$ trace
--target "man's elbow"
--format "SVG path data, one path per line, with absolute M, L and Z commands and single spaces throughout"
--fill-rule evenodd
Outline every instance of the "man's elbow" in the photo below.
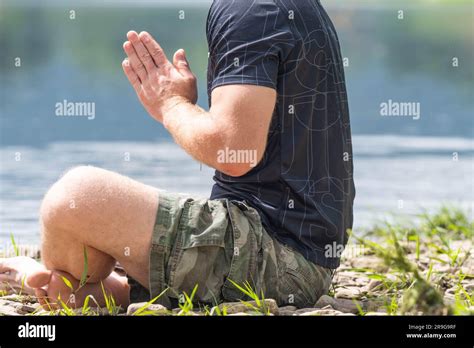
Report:
M 220 172 L 232 177 L 240 177 L 245 175 L 258 165 L 262 159 L 265 149 L 265 144 L 261 143 L 244 143 L 241 136 L 233 135 L 222 137 L 222 133 L 220 133 L 221 138 L 215 142 L 219 144 L 217 153 L 217 157 L 214 161 L 214 168 Z M 235 139 L 240 139 L 236 143 Z
M 217 164 L 216 168 L 218 171 L 226 175 L 233 177 L 239 177 L 243 176 L 252 170 L 254 166 L 250 164 L 246 163 L 222 163 L 218 165 Z

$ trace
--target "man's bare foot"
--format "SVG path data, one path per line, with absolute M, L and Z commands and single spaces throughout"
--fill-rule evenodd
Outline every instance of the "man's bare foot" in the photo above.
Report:
M 0 258 L 0 290 L 10 293 L 12 292 L 30 295 L 36 294 L 34 288 L 30 287 L 26 280 L 28 276 L 36 272 L 44 270 L 45 268 L 42 264 L 31 258 L 23 256 L 18 257 L 4 258 Z
M 56 309 L 61 307 L 60 300 L 70 308 L 78 308 L 82 307 L 87 296 L 91 296 L 94 300 L 91 299 L 90 305 L 94 305 L 105 306 L 105 300 L 102 285 L 102 283 L 107 296 L 112 295 L 117 305 L 119 305 L 125 308 L 129 305 L 129 286 L 126 278 L 114 273 L 100 283 L 87 283 L 80 287 L 80 282 L 68 273 L 60 271 L 53 271 L 44 269 L 33 273 L 27 277 L 27 282 L 31 287 L 35 288 L 35 293 L 40 304 L 47 310 Z

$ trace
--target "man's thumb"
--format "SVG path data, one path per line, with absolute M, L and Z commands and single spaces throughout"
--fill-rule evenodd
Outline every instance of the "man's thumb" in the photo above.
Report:
M 191 74 L 192 76 L 192 73 L 190 69 L 189 64 L 186 58 L 185 51 L 182 49 L 178 49 L 175 53 L 173 57 L 173 64 L 178 71 L 183 75 L 187 75 Z

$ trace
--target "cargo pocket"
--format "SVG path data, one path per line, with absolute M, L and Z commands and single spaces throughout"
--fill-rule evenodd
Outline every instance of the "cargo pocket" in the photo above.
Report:
M 279 261 L 280 272 L 281 276 L 279 282 L 279 305 L 293 305 L 300 308 L 314 306 L 320 296 L 327 293 L 331 282 L 330 271 L 323 267 L 314 264 L 307 260 L 300 254 L 294 251 L 287 246 L 281 245 Z
M 202 302 L 214 302 L 220 300 L 220 293 L 226 276 L 229 272 L 230 262 L 227 250 L 232 249 L 231 233 L 227 217 L 227 210 L 223 202 L 212 200 L 187 201 L 184 206 L 178 229 L 176 238 L 167 268 L 169 289 L 168 296 L 176 298 L 183 292 L 190 294 L 196 285 L 198 286 L 195 299 Z
M 237 301 L 246 297 L 233 283 L 233 282 L 241 286 L 247 281 L 257 292 L 260 285 L 260 279 L 258 279 L 258 274 L 259 252 L 261 248 L 263 230 L 258 215 L 253 208 L 250 208 L 242 202 L 232 202 L 226 201 L 229 217 L 230 230 L 232 234 L 232 244 L 230 268 L 229 273 L 222 289 L 222 296 L 225 301 Z

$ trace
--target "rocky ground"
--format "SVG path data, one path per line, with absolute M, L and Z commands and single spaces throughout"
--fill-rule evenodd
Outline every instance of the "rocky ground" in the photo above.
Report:
M 168 309 L 158 304 L 142 303 L 131 304 L 127 309 L 118 308 L 111 303 L 107 308 L 63 309 L 53 312 L 43 311 L 32 296 L 24 296 L 15 291 L 0 291 L 0 315 L 273 315 L 277 316 L 380 315 L 474 315 L 474 288 L 473 223 L 467 217 L 458 211 L 451 211 L 443 209 L 437 215 L 426 217 L 418 226 L 390 226 L 376 227 L 361 238 L 352 238 L 343 255 L 341 265 L 335 274 L 329 294 L 322 296 L 313 307 L 300 309 L 292 306 L 278 307 L 275 301 L 271 299 L 230 303 L 224 303 L 214 307 L 199 307 L 188 299 L 180 308 Z
M 401 307 L 410 295 L 407 289 L 414 289 L 412 275 L 392 269 L 382 257 L 366 249 L 363 255 L 358 255 L 355 251 L 353 256 L 345 258 L 341 266 L 336 273 L 330 293 L 321 297 L 314 307 L 299 309 L 293 306 L 278 307 L 274 300 L 266 299 L 259 304 L 254 301 L 246 302 L 223 303 L 217 308 L 198 309 L 189 307 L 184 309 L 178 308 L 169 310 L 161 305 L 140 303 L 130 305 L 127 311 L 116 308 L 116 314 L 123 315 L 250 315 L 283 315 L 287 316 L 336 315 L 378 315 L 401 314 Z M 418 266 L 421 276 L 427 278 L 429 272 L 433 288 L 441 295 L 440 301 L 424 307 L 422 301 L 431 288 L 426 288 L 420 293 L 413 295 L 418 306 L 409 309 L 403 314 L 453 314 L 458 301 L 464 302 L 465 314 L 474 314 L 472 303 L 466 303 L 468 296 L 472 296 L 474 289 L 474 262 L 472 257 L 466 255 L 473 248 L 470 241 L 456 243 L 459 260 L 466 258 L 461 265 L 453 265 L 450 259 L 443 254 L 431 255 L 429 249 L 421 250 L 417 258 L 416 247 L 406 246 L 407 258 Z M 0 297 L 0 315 L 24 315 L 33 314 L 37 315 L 60 314 L 66 315 L 83 314 L 82 310 L 76 310 L 68 314 L 63 311 L 52 313 L 41 310 L 34 297 L 13 294 Z M 95 314 L 110 315 L 110 309 L 92 309 L 87 314 Z M 360 250 L 360 248 L 351 247 L 355 250 Z M 459 275 L 470 275 L 464 277 Z

